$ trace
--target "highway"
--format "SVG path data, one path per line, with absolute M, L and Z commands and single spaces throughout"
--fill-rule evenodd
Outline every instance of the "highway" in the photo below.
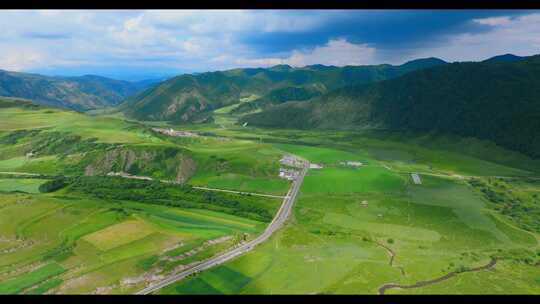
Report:
M 191 268 L 176 274 L 173 274 L 159 282 L 151 285 L 137 292 L 138 295 L 145 295 L 150 294 L 164 287 L 174 283 L 188 276 L 202 271 L 223 263 L 235 257 L 251 250 L 259 244 L 265 241 L 276 231 L 282 227 L 291 212 L 294 202 L 301 186 L 304 178 L 309 168 L 309 162 L 304 160 L 304 165 L 298 177 L 293 181 L 292 185 L 284 199 L 280 208 L 271 222 L 267 227 L 264 232 L 257 237 L 226 252 L 206 260 Z

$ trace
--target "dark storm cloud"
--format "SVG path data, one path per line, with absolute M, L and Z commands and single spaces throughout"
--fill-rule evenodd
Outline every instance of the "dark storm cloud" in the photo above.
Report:
M 444 43 L 448 35 L 466 32 L 473 33 L 489 31 L 492 27 L 472 22 L 473 19 L 502 16 L 515 17 L 533 12 L 529 10 L 392 10 L 390 11 L 346 11 L 335 14 L 317 27 L 305 32 L 285 32 L 251 33 L 238 37 L 240 42 L 251 46 L 261 53 L 269 54 L 289 51 L 294 49 L 309 48 L 326 43 L 329 39 L 344 38 L 353 43 L 367 43 L 381 50 L 390 49 L 400 49 L 405 50 L 438 45 Z M 324 14 L 324 12 L 315 12 L 314 14 Z M 312 14 L 312 12 L 308 11 L 303 14 Z

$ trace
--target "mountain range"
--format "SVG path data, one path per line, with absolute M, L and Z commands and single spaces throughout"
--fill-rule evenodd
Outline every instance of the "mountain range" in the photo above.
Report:
M 388 64 L 365 66 L 349 66 L 341 67 L 318 65 L 296 68 L 286 65 L 279 65 L 269 68 L 251 68 L 193 74 L 180 75 L 161 83 L 154 87 L 127 99 L 119 108 L 129 117 L 141 120 L 166 120 L 180 123 L 201 120 L 211 115 L 212 110 L 237 103 L 244 97 L 255 97 L 254 107 L 265 107 L 272 104 L 277 104 L 287 101 L 291 98 L 303 100 L 330 92 L 335 89 L 349 85 L 369 83 L 397 77 L 416 70 L 447 64 L 443 60 L 433 58 L 415 60 L 398 66 Z
M 506 56 L 479 62 L 452 63 L 415 71 L 399 77 L 369 84 L 353 85 L 344 87 L 306 102 L 288 102 L 259 113 L 250 114 L 243 117 L 242 121 L 257 126 L 308 129 L 360 129 L 371 128 L 402 131 L 431 132 L 444 133 L 489 140 L 504 147 L 519 151 L 533 157 L 540 157 L 540 55 L 517 59 Z
M 0 96 L 15 97 L 30 99 L 38 103 L 81 111 L 112 106 L 117 105 L 127 97 L 139 92 L 144 89 L 149 87 L 158 82 L 158 80 L 148 80 L 136 82 L 130 82 L 92 75 L 88 75 L 77 77 L 66 77 L 48 76 L 37 74 L 15 72 L 0 70 Z
M 155 80 L 131 82 L 90 75 L 78 77 L 54 77 L 35 74 L 0 71 L 0 95 L 30 99 L 43 104 L 58 106 L 81 111 L 112 106 L 130 118 L 141 120 L 163 120 L 177 123 L 210 122 L 216 109 L 233 105 L 231 112 L 239 117 L 239 123 L 265 127 L 308 129 L 379 129 L 403 131 L 446 133 L 489 140 L 507 148 L 522 152 L 533 157 L 540 157 L 540 55 L 523 57 L 505 53 L 479 62 L 459 62 L 449 63 L 437 58 L 417 59 L 398 66 L 389 64 L 341 67 L 318 65 L 299 67 L 279 65 L 268 68 L 248 68 L 180 75 L 161 82 Z

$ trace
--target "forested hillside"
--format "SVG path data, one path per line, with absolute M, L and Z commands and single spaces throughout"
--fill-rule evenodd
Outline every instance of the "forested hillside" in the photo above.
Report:
M 332 129 L 377 128 L 447 133 L 490 140 L 502 146 L 522 152 L 534 157 L 540 157 L 540 55 L 520 60 L 494 60 L 482 62 L 454 63 L 413 72 L 394 79 L 367 85 L 348 86 L 325 95 L 310 102 L 294 102 L 281 105 L 263 112 L 246 116 L 243 120 L 253 125 L 292 128 L 328 128 Z
M 241 98 L 253 96 L 265 98 L 260 104 L 268 105 L 285 102 L 290 98 L 296 99 L 299 92 L 302 99 L 308 94 L 314 96 L 325 93 L 344 86 L 354 84 L 368 83 L 393 78 L 415 70 L 445 64 L 442 60 L 433 58 L 415 60 L 399 66 L 387 65 L 334 67 L 334 66 L 313 65 L 300 68 L 293 68 L 287 65 L 280 65 L 269 68 L 251 68 L 203 73 L 194 75 L 188 74 L 178 76 L 162 83 L 158 86 L 147 90 L 127 100 L 119 108 L 132 118 L 143 120 L 167 120 L 177 122 L 185 122 L 194 121 L 208 116 L 210 111 L 222 107 L 240 102 Z M 279 89 L 284 90 L 280 96 Z M 275 94 L 270 96 L 266 94 Z

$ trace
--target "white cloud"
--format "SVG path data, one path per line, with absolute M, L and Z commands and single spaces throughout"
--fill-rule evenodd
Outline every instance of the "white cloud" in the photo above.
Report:
M 212 68 L 207 65 L 211 58 L 227 55 L 237 58 L 253 57 L 254 53 L 249 47 L 238 42 L 235 38 L 243 33 L 278 31 L 305 31 L 319 22 L 315 16 L 301 15 L 294 19 L 269 11 L 258 12 L 239 10 L 216 11 L 210 10 L 197 11 L 189 10 L 150 10 L 148 11 L 18 11 L 0 12 L 0 27 L 7 29 L 0 34 L 0 47 L 9 47 L 15 44 L 21 44 L 28 48 L 39 48 L 54 55 L 56 64 L 71 65 L 92 61 L 101 65 L 115 64 L 120 65 L 147 65 L 151 57 L 154 65 L 161 65 L 169 67 L 196 70 Z M 31 37 L 53 37 L 52 32 L 58 37 L 68 37 L 59 42 L 42 38 L 39 42 Z M 224 63 L 221 67 L 234 65 L 233 61 Z M 24 18 L 32 22 L 16 22 Z M 32 68 L 31 64 L 25 64 L 24 68 Z M 24 66 L 12 64 L 8 67 Z
M 294 50 L 290 56 L 285 58 L 267 58 L 245 59 L 238 59 L 235 61 L 237 64 L 248 65 L 268 66 L 280 64 L 286 64 L 297 67 L 316 64 L 332 65 L 336 66 L 357 65 L 373 64 L 376 53 L 376 49 L 365 44 L 353 44 L 344 39 L 335 39 L 329 41 L 325 45 L 316 47 L 310 50 Z
M 311 65 L 319 63 L 322 64 L 338 66 L 372 64 L 376 52 L 375 48 L 370 47 L 366 44 L 353 44 L 344 39 L 337 39 L 335 40 L 331 40 L 324 46 L 314 48 L 312 51 L 294 51 L 291 57 L 287 61 L 290 65 L 295 66 Z
M 507 24 L 511 22 L 510 18 L 506 16 L 502 16 L 504 17 L 494 17 L 477 19 L 473 19 L 473 22 L 484 25 L 496 26 L 499 25 Z
M 39 52 L 34 50 L 22 49 L 10 49 L 0 51 L 0 68 L 3 69 L 13 71 L 20 71 L 26 69 L 44 65 L 44 62 L 47 62 L 47 56 Z

